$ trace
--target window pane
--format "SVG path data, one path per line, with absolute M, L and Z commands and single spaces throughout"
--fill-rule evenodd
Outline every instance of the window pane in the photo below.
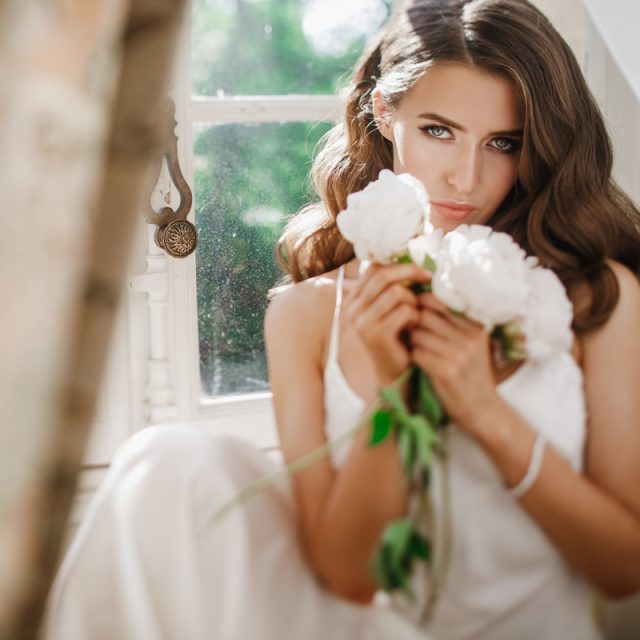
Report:
M 202 391 L 207 397 L 268 390 L 263 338 L 263 317 L 267 304 L 266 293 L 282 275 L 275 261 L 276 241 L 287 216 L 315 198 L 308 193 L 307 177 L 314 148 L 318 140 L 332 125 L 326 123 L 269 123 L 252 125 L 240 124 L 194 126 L 195 206 L 199 240 L 197 255 L 198 310 Z
M 194 94 L 207 96 L 224 95 L 325 94 L 332 94 L 344 80 L 362 51 L 365 42 L 381 25 L 389 15 L 391 0 L 193 0 L 192 72 Z

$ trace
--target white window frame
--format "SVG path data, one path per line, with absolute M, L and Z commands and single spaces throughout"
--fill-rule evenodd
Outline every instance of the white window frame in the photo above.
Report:
M 156 247 L 150 232 L 148 243 L 147 272 L 133 281 L 132 286 L 149 294 L 150 332 L 149 382 L 146 394 L 148 422 L 153 423 L 174 420 L 206 423 L 219 428 L 231 429 L 267 446 L 275 445 L 275 431 L 271 408 L 271 393 L 254 393 L 206 399 L 201 394 L 198 333 L 196 272 L 195 253 L 183 260 L 168 258 Z M 193 148 L 193 123 L 203 124 L 329 121 L 337 121 L 342 113 L 338 95 L 302 95 L 215 97 L 191 97 L 191 6 L 189 6 L 181 37 L 172 90 L 176 108 L 178 154 L 182 171 L 189 184 L 194 185 Z M 392 11 L 397 10 L 403 0 L 392 0 Z M 194 208 L 188 218 L 194 223 Z

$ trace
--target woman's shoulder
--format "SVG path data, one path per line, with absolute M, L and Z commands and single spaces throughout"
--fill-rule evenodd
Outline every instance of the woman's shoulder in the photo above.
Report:
M 336 284 L 338 269 L 298 282 L 282 286 L 275 290 L 268 305 L 265 317 L 265 337 L 268 342 L 276 336 L 303 341 L 308 346 L 312 343 L 321 345 L 333 317 L 333 312 L 335 305 Z
M 636 296 L 640 295 L 640 277 L 623 264 L 614 260 L 607 260 L 607 263 L 615 275 L 619 285 L 621 297 L 624 295 L 626 297 L 635 295 Z
M 283 285 L 274 289 L 266 312 L 271 313 L 285 312 L 289 313 L 294 312 L 303 313 L 317 310 L 317 305 L 325 306 L 335 295 L 335 291 L 338 269 L 297 282 Z
M 586 333 L 581 340 L 582 348 L 585 352 L 583 356 L 588 355 L 589 351 L 602 352 L 633 339 L 636 335 L 640 335 L 640 278 L 626 266 L 614 260 L 606 261 L 617 281 L 619 293 L 616 305 L 605 323 L 593 331 Z
M 594 338 L 601 340 L 603 335 L 616 333 L 618 323 L 626 317 L 632 322 L 635 316 L 636 326 L 640 326 L 640 278 L 626 266 L 619 262 L 610 259 L 605 262 L 615 277 L 618 286 L 619 296 L 616 305 L 606 322 L 596 329 L 576 335 L 571 351 L 573 356 L 580 365 L 584 364 L 585 351 L 594 342 Z M 584 280 L 572 286 L 570 296 L 575 315 L 588 311 L 592 303 L 594 293 L 588 282 Z
M 637 333 L 640 326 L 640 278 L 626 266 L 613 260 L 606 261 L 615 276 L 618 284 L 619 294 L 617 303 L 610 317 L 603 327 L 605 330 L 609 324 L 616 329 L 621 325 L 625 325 L 633 324 Z
M 604 329 L 609 325 L 634 318 L 640 322 L 638 315 L 640 312 L 640 277 L 632 271 L 626 266 L 621 263 L 614 260 L 607 260 L 606 263 L 613 273 L 616 279 L 619 293 L 616 305 L 607 321 L 601 328 Z

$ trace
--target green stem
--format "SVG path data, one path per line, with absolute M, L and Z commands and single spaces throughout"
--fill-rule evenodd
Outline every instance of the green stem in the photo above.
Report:
M 303 470 L 328 455 L 340 446 L 353 438 L 360 431 L 371 424 L 371 415 L 383 406 L 382 400 L 378 399 L 364 415 L 357 425 L 343 434 L 293 461 L 281 469 L 265 475 L 248 485 L 215 512 L 211 519 L 213 523 L 218 522 L 234 508 L 241 505 L 250 498 Z M 398 391 L 406 382 L 411 373 L 411 367 L 402 373 L 389 387 Z

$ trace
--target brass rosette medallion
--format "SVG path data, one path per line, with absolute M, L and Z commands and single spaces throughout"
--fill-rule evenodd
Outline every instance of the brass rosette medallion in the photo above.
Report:
M 197 232 L 195 227 L 189 220 L 176 220 L 160 227 L 156 230 L 155 237 L 156 244 L 173 257 L 182 258 L 191 254 L 197 248 Z

